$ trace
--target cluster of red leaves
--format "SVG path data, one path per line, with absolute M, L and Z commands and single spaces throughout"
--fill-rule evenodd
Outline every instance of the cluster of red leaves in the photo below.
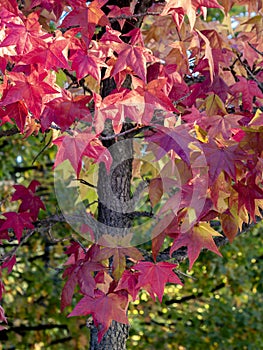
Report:
M 79 285 L 79 291 L 83 296 L 69 316 L 78 316 L 92 314 L 95 325 L 99 328 L 98 337 L 100 341 L 110 325 L 112 320 L 127 324 L 127 309 L 129 301 L 137 299 L 140 289 L 144 288 L 154 300 L 156 295 L 161 302 L 166 283 L 171 283 L 182 284 L 180 280 L 173 271 L 177 265 L 172 263 L 164 262 L 155 263 L 151 262 L 141 261 L 134 265 L 132 268 L 125 270 L 120 279 L 116 281 L 109 275 L 109 268 L 100 262 L 111 256 L 122 255 L 124 259 L 128 257 L 134 256 L 138 258 L 142 258 L 140 253 L 135 247 L 126 248 L 122 247 L 108 248 L 94 244 L 86 251 L 75 242 L 73 242 L 66 252 L 69 257 L 63 277 L 67 279 L 62 292 L 61 305 L 62 310 L 71 303 L 75 288 Z
M 200 16 L 206 17 L 207 8 L 219 8 L 227 13 L 236 1 L 229 2 L 212 0 L 169 0 L 161 6 L 160 15 L 151 20 L 151 26 L 143 33 L 138 27 L 123 35 L 124 18 L 132 13 L 132 8 L 112 6 L 107 7 L 107 0 L 96 0 L 89 3 L 83 0 L 31 0 L 20 10 L 15 0 L 3 0 L 0 5 L 0 67 L 3 77 L 1 86 L 0 125 L 14 123 L 25 136 L 55 128 L 64 133 L 53 142 L 58 148 L 54 167 L 68 159 L 78 177 L 81 171 L 83 157 L 90 157 L 96 162 L 104 162 L 109 171 L 112 161 L 110 153 L 100 140 L 106 119 L 111 119 L 115 133 L 119 133 L 125 121 L 154 128 L 156 133 L 145 133 L 145 140 L 157 160 L 168 154 L 171 161 L 149 185 L 150 204 L 154 207 L 162 200 L 164 189 L 174 184 L 174 168 L 180 175 L 179 192 L 175 192 L 162 206 L 156 230 L 159 234 L 152 240 L 152 254 L 155 262 L 166 236 L 172 238 L 171 255 L 180 247 L 187 246 L 190 269 L 204 247 L 219 254 L 213 238 L 219 234 L 208 223 L 214 219 L 219 220 L 226 235 L 231 242 L 243 224 L 260 215 L 263 196 L 262 184 L 263 118 L 260 109 L 263 100 L 262 83 L 262 14 L 244 22 L 237 36 L 228 36 L 225 27 L 201 21 Z M 116 245 L 114 249 L 93 245 L 85 252 L 74 243 L 67 251 L 69 258 L 64 275 L 67 279 L 62 295 L 62 309 L 70 304 L 76 285 L 83 297 L 70 315 L 74 316 L 92 314 L 101 338 L 113 320 L 127 324 L 126 310 L 130 299 L 136 299 L 140 289 L 144 288 L 154 298 L 161 300 L 166 283 L 181 283 L 173 271 L 176 264 L 144 261 L 138 250 Z M 6 212 L 0 222 L 0 239 L 8 239 L 10 228 L 20 242 L 24 229 L 33 229 L 40 208 L 44 209 L 44 205 L 35 193 L 37 183 L 33 180 L 28 188 L 17 184 L 12 200 L 22 200 L 18 212 Z M 108 96 L 102 97 L 98 88 L 102 79 L 113 78 L 117 87 Z M 68 86 L 73 82 L 80 86 L 81 80 L 89 94 L 79 94 Z M 11 271 L 16 259 L 12 255 L 1 266 Z M 249 2 L 249 11 L 260 11 L 260 1 Z M 64 71 L 71 78 L 60 85 L 58 77 Z M 117 20 L 121 30 L 112 29 L 113 17 L 125 15 Z M 138 262 L 126 270 L 126 256 Z M 125 82 L 129 74 L 132 86 L 127 88 Z M 2 308 L 0 308 L 0 321 L 6 321 Z M 156 117 L 155 110 L 163 110 L 161 118 Z M 49 26 L 52 21 L 57 27 L 52 31 Z M 78 121 L 85 125 L 80 131 Z M 98 27 L 103 33 L 97 37 Z M 0 297 L 4 288 L 0 283 Z M 113 266 L 109 265 L 113 256 Z M 65 8 L 68 12 L 64 18 Z

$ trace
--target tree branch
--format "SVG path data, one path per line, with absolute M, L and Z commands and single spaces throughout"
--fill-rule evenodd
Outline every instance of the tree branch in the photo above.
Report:
M 18 128 L 16 127 L 14 127 L 8 130 L 4 130 L 0 131 L 0 138 L 7 136 L 12 136 L 16 134 L 20 134 L 20 132 Z
M 257 78 L 253 73 L 248 65 L 248 64 L 241 60 L 242 55 L 238 53 L 237 54 L 238 59 L 241 64 L 245 69 L 249 77 L 256 82 L 261 91 L 263 91 L 263 85 Z
M 248 41 L 248 45 L 256 52 L 260 55 L 263 56 L 263 52 L 261 51 L 260 51 L 249 42 Z
M 56 329 L 54 328 L 60 329 L 64 329 L 68 331 L 68 327 L 67 325 L 59 324 L 38 324 L 40 325 L 32 326 L 21 325 L 19 326 L 9 326 L 7 330 L 1 331 L 1 334 L 12 331 L 17 333 L 19 334 L 30 331 L 38 331 L 52 329 Z
M 140 127 L 137 125 L 135 127 L 125 131 L 118 133 L 120 134 L 115 134 L 107 136 L 100 136 L 99 139 L 103 141 L 115 140 L 116 139 L 120 137 L 121 137 L 129 135 L 129 139 L 130 138 L 143 131 L 149 130 L 153 130 L 153 126 L 146 126 Z
M 124 15 L 124 14 L 122 15 L 110 18 L 109 19 L 110 22 L 114 22 L 120 19 L 128 19 L 139 18 L 144 17 L 149 15 L 156 16 L 160 15 L 162 13 L 160 12 L 144 12 L 142 13 L 137 13 L 130 15 Z

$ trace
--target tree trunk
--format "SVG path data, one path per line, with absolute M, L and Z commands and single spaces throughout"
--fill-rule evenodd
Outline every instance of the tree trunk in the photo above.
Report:
M 90 350 L 125 350 L 126 348 L 126 342 L 128 338 L 129 332 L 129 325 L 122 324 L 117 322 L 113 321 L 111 326 L 106 333 L 102 339 L 100 343 L 98 343 L 97 339 L 98 333 L 97 329 L 93 324 L 90 328 L 91 335 L 90 344 Z
M 128 215 L 134 211 L 132 198 L 131 197 L 131 185 L 132 173 L 133 151 L 133 140 L 128 138 L 123 139 L 107 141 L 103 143 L 108 149 L 112 156 L 113 161 L 109 175 L 107 172 L 104 163 L 100 163 L 99 169 L 97 189 L 98 189 L 98 222 L 102 224 L 98 235 L 108 234 L 112 236 L 124 237 L 128 233 L 132 223 L 132 215 Z M 128 338 L 129 330 L 129 325 L 123 324 L 113 321 L 111 326 L 106 333 L 100 343 L 98 343 L 98 329 L 93 325 L 90 326 L 91 331 L 90 338 L 90 350 L 126 350 L 126 342 Z M 115 81 L 111 78 L 103 80 L 101 88 L 101 95 L 103 98 L 109 95 L 115 87 Z M 131 19 L 126 22 L 121 34 L 127 33 L 135 27 L 140 27 L 144 17 Z M 134 13 L 145 13 L 152 4 L 154 0 L 142 0 L 135 5 Z M 129 6 L 132 0 L 123 0 L 113 1 L 109 0 L 107 6 L 112 4 L 121 7 Z M 106 121 L 103 135 L 108 136 L 113 134 L 111 122 Z M 128 130 L 133 125 L 124 124 L 122 131 Z M 117 21 L 112 24 L 112 28 L 119 30 Z M 106 14 L 108 9 L 104 8 Z M 130 40 L 127 36 L 126 41 Z M 96 237 L 98 241 L 100 237 Z
M 126 139 L 117 142 L 113 141 L 105 143 L 112 156 L 113 162 L 111 168 L 110 173 L 107 173 L 104 163 L 100 163 L 97 188 L 98 188 L 98 221 L 100 224 L 99 236 L 106 235 L 124 237 L 128 232 L 131 225 L 131 217 L 129 214 L 133 209 L 131 203 L 131 184 L 132 172 L 133 148 L 132 139 Z M 99 344 L 97 339 L 98 333 L 97 328 L 93 325 L 90 326 L 91 331 L 90 350 L 125 350 L 129 331 L 129 325 L 121 324 L 113 321 L 111 326 Z M 111 133 L 109 123 L 107 135 Z M 95 239 L 99 241 L 100 236 Z

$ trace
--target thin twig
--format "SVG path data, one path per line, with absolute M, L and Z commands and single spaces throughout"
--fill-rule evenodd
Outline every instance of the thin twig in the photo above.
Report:
M 241 55 L 237 53 L 237 55 L 238 59 L 241 64 L 245 69 L 249 77 L 257 83 L 258 87 L 262 90 L 263 90 L 263 85 L 257 78 L 253 73 L 249 67 L 245 62 L 241 60 Z
M 71 86 L 76 85 L 78 87 L 82 87 L 85 95 L 85 92 L 87 92 L 91 95 L 93 94 L 92 90 L 88 88 L 85 84 L 85 82 L 84 78 L 83 78 L 79 80 L 71 73 L 66 69 L 63 69 L 63 72 L 71 79 L 72 83 L 70 84 L 68 88 L 73 87 Z
M 52 142 L 53 135 L 51 133 L 51 136 L 47 143 L 45 145 L 35 157 L 32 162 L 32 166 L 34 164 L 37 159 L 49 146 Z
M 153 129 L 153 126 L 147 126 L 139 127 L 137 126 L 135 127 L 125 131 L 118 134 L 115 134 L 107 136 L 100 136 L 99 139 L 103 141 L 114 140 L 116 138 L 124 136 L 130 134 L 134 135 L 133 136 L 141 132 L 146 130 Z
M 93 188 L 97 189 L 97 186 L 94 185 L 90 183 L 83 179 L 79 179 L 77 178 L 73 180 L 77 181 L 81 182 L 80 183 Z
M 128 19 L 139 18 L 151 15 L 153 16 L 157 16 L 161 14 L 161 12 L 143 12 L 145 13 L 140 13 L 129 15 L 120 15 L 115 17 L 109 18 L 110 23 L 111 22 L 114 22 L 120 19 Z
M 180 98 L 173 102 L 174 105 L 176 105 L 184 100 L 189 97 L 192 93 L 192 91 L 189 91 L 188 93 Z
M 263 56 L 263 52 L 261 51 L 260 51 L 249 42 L 248 41 L 248 45 L 256 52 L 260 55 Z
M 14 127 L 8 130 L 4 130 L 0 131 L 0 138 L 3 137 L 8 136 L 12 136 L 16 134 L 19 134 L 20 132 L 18 128 L 16 127 Z
M 29 230 L 26 235 L 23 236 L 18 244 L 10 251 L 5 254 L 0 256 L 0 262 L 3 262 L 7 260 L 7 259 L 11 259 L 16 253 L 19 248 L 28 240 L 28 238 L 32 236 L 36 230 L 34 229 L 30 230 Z

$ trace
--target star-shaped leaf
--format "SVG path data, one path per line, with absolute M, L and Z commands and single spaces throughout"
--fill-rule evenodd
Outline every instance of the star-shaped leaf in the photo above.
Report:
M 126 265 L 126 256 L 133 259 L 137 261 L 143 259 L 143 257 L 139 250 L 135 247 L 129 246 L 131 238 L 131 235 L 128 235 L 123 238 L 117 237 L 113 237 L 109 235 L 105 235 L 100 239 L 99 244 L 104 246 L 99 253 L 97 257 L 98 261 L 108 259 L 113 256 L 113 277 L 118 281 L 122 275 L 125 269 Z
M 107 65 L 99 58 L 94 55 L 91 54 L 91 50 L 84 51 L 84 50 L 79 49 L 71 56 L 72 64 L 72 70 L 76 70 L 76 75 L 78 80 L 82 79 L 84 77 L 89 74 L 95 79 L 100 82 L 101 76 L 101 68 L 103 67 L 107 67 Z
M 170 250 L 170 254 L 172 255 L 172 253 L 183 246 L 187 246 L 187 252 L 189 259 L 189 268 L 191 269 L 194 263 L 197 259 L 202 249 L 205 248 L 215 253 L 220 256 L 222 256 L 218 249 L 213 239 L 213 236 L 222 236 L 218 232 L 213 229 L 208 223 L 204 222 L 199 222 L 201 223 L 195 225 L 190 231 L 181 233 L 178 238 L 174 240 L 173 244 Z
M 116 291 L 124 289 L 132 296 L 134 302 L 137 299 L 138 293 L 140 289 L 140 288 L 138 285 L 138 278 L 140 274 L 139 272 L 135 271 L 125 270 L 122 275 L 115 290 Z
M 189 145 L 196 140 L 189 134 L 190 127 L 186 125 L 181 125 L 171 129 L 162 126 L 158 126 L 158 128 L 155 133 L 147 138 L 147 140 L 160 146 L 155 150 L 153 150 L 155 153 L 156 159 L 159 160 L 171 150 L 174 150 L 180 157 L 184 162 L 190 166 L 190 150 Z
M 53 69 L 57 71 L 60 68 L 66 69 L 70 69 L 67 59 L 66 54 L 67 56 L 67 49 L 68 41 L 64 39 L 56 39 L 42 47 L 36 47 L 31 51 L 27 54 L 23 56 L 23 60 L 25 63 L 32 64 L 36 63 L 41 64 L 42 68 L 48 70 Z
M 89 3 L 88 6 L 79 6 L 74 8 L 65 18 L 62 22 L 61 27 L 66 28 L 77 25 L 82 29 L 80 30 L 89 36 L 90 40 L 94 33 L 96 25 L 105 26 L 110 23 L 105 13 L 100 9 L 108 0 L 96 0 Z
M 36 47 L 40 48 L 46 46 L 46 42 L 43 40 L 42 36 L 46 34 L 41 29 L 41 27 L 38 21 L 39 16 L 36 12 L 32 13 L 26 18 L 25 23 L 21 20 L 20 22 L 9 21 L 7 24 L 6 36 L 4 40 L 0 43 L 0 47 L 6 47 L 10 46 L 15 45 L 16 49 L 17 55 L 24 55 L 36 48 Z
M 101 271 L 106 268 L 100 264 L 96 262 L 90 261 L 86 261 L 83 259 L 78 259 L 77 263 L 67 268 L 64 273 L 63 278 L 67 276 L 67 280 L 62 290 L 61 299 L 61 310 L 63 310 L 66 306 L 70 305 L 72 300 L 75 288 L 78 284 L 80 288 L 81 293 L 88 296 L 94 297 L 94 291 L 96 288 L 96 283 L 94 278 L 91 273 L 94 271 Z
M 125 70 L 127 67 L 131 68 L 136 75 L 141 78 L 144 83 L 146 83 L 146 63 L 152 61 L 153 59 L 150 54 L 149 50 L 144 47 L 130 45 L 126 45 L 126 46 L 122 51 L 118 52 L 118 58 L 113 69 L 112 76 L 114 76 L 118 73 Z
M 23 231 L 26 227 L 28 229 L 32 229 L 35 227 L 32 223 L 32 219 L 30 214 L 25 212 L 21 213 L 13 212 L 8 212 L 3 214 L 6 218 L 6 219 L 0 228 L 0 231 L 4 231 L 9 229 L 13 229 L 14 232 L 18 241 L 20 242 L 22 235 Z
M 68 128 L 77 120 L 81 120 L 85 118 L 86 121 L 90 122 L 92 119 L 90 112 L 87 106 L 91 98 L 88 96 L 79 96 L 73 97 L 68 93 L 63 93 L 63 96 L 54 99 L 47 103 L 41 116 L 41 124 L 42 130 L 48 129 L 53 122 L 60 127 L 63 132 Z
M 8 88 L 7 92 L 5 96 L 1 101 L 0 106 L 6 106 L 19 101 L 24 101 L 28 108 L 35 118 L 39 118 L 41 110 L 43 106 L 43 101 L 44 97 L 48 94 L 55 94 L 59 92 L 56 90 L 47 83 L 42 80 L 46 77 L 41 75 L 35 70 L 28 76 L 22 73 L 9 73 L 10 78 L 14 84 Z
M 254 221 L 256 221 L 255 216 L 255 200 L 258 199 L 263 199 L 263 190 L 256 184 L 255 180 L 255 176 L 250 176 L 247 180 L 243 179 L 242 180 L 237 182 L 237 184 L 233 185 L 233 187 L 238 193 L 238 207 L 239 209 L 244 205 L 248 212 L 250 214 Z
M 129 323 L 126 313 L 128 304 L 128 298 L 120 292 L 105 294 L 99 290 L 93 298 L 89 296 L 84 296 L 78 303 L 68 317 L 77 316 L 86 316 L 90 314 L 93 316 L 94 321 L 95 325 L 99 328 L 98 337 L 98 341 L 100 342 L 103 336 L 111 325 L 112 319 L 120 323 L 127 324 Z
M 33 220 L 36 220 L 40 209 L 46 210 L 45 206 L 40 197 L 35 194 L 36 190 L 36 189 L 40 184 L 37 180 L 32 180 L 28 187 L 26 187 L 22 185 L 14 185 L 15 190 L 16 190 L 12 196 L 12 201 L 21 200 L 22 200 L 22 202 L 19 207 L 19 212 L 26 212 L 28 211 Z
M 98 139 L 94 140 L 96 136 L 92 134 L 86 132 L 84 133 L 79 133 L 73 136 L 65 135 L 67 136 L 61 136 L 52 142 L 58 146 L 58 152 L 57 152 L 55 161 L 54 168 L 64 161 L 68 159 L 76 173 L 78 177 L 79 175 L 82 164 L 82 159 L 84 155 L 92 158 L 98 162 L 102 161 L 106 164 L 106 168 L 109 172 L 112 160 L 110 153 L 101 143 Z
M 207 143 L 202 145 L 206 159 L 209 166 L 209 171 L 210 179 L 212 183 L 216 180 L 220 173 L 222 171 L 226 172 L 232 179 L 236 179 L 236 164 L 247 159 L 248 155 L 243 152 L 237 144 L 230 144 L 225 146 L 217 144 L 215 141 L 211 140 Z
M 261 90 L 259 89 L 258 85 L 255 81 L 251 80 L 247 80 L 247 79 L 241 76 L 236 77 L 240 80 L 230 87 L 230 91 L 237 99 L 239 96 L 241 92 L 242 96 L 242 101 L 243 109 L 250 111 L 252 111 L 253 107 L 253 99 L 256 97 L 263 99 L 263 94 Z
M 164 290 L 166 283 L 173 283 L 182 285 L 182 283 L 177 275 L 173 271 L 178 265 L 166 262 L 162 262 L 154 263 L 146 261 L 141 261 L 132 267 L 141 273 L 138 278 L 138 287 L 144 288 L 148 291 L 154 301 L 155 300 L 155 294 L 161 302 L 162 300 Z

